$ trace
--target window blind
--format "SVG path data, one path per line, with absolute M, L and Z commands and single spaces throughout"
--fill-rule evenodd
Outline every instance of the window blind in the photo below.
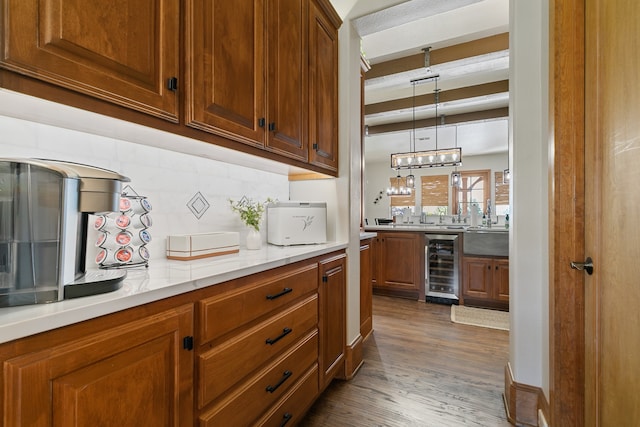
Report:
M 495 172 L 495 205 L 509 205 L 509 183 L 503 183 L 503 172 Z
M 433 176 L 421 176 L 421 206 L 448 206 L 449 175 L 435 175 Z

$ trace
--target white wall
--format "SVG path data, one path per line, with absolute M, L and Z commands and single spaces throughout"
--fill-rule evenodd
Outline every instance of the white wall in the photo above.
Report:
M 530 2 L 510 0 L 511 21 L 510 44 L 510 149 L 513 165 L 511 190 L 512 214 L 510 233 L 510 305 L 511 309 L 510 360 L 515 380 L 520 383 L 541 387 L 549 398 L 549 359 L 548 248 L 548 82 L 548 0 Z
M 389 197 L 384 193 L 389 185 L 389 178 L 397 175 L 396 171 L 391 169 L 389 161 L 372 163 L 368 162 L 365 167 L 364 213 L 370 225 L 374 225 L 374 218 L 386 218 L 390 216 Z M 463 157 L 463 165 L 457 170 L 464 171 L 490 169 L 492 182 L 491 189 L 491 199 L 495 200 L 495 188 L 493 180 L 494 172 L 501 172 L 508 167 L 507 152 L 504 153 Z M 420 182 L 420 176 L 450 174 L 454 168 L 447 167 L 443 168 L 431 168 L 417 169 L 412 171 L 416 179 L 416 183 Z M 416 187 L 416 212 L 420 212 L 421 189 L 418 183 Z M 375 199 L 380 196 L 380 191 L 383 192 L 382 199 L 375 203 Z M 401 175 L 406 176 L 408 172 L 402 171 Z M 451 196 L 448 204 L 451 206 Z
M 151 214 L 153 222 L 150 232 L 153 239 L 149 246 L 152 260 L 165 257 L 165 239 L 167 235 L 214 231 L 240 231 L 242 246 L 247 229 L 239 219 L 238 215 L 230 210 L 228 198 L 238 199 L 245 195 L 260 201 L 269 197 L 289 201 L 289 184 L 287 175 L 259 170 L 207 158 L 201 155 L 191 155 L 131 142 L 126 138 L 136 139 L 143 136 L 151 142 L 160 139 L 174 139 L 177 145 L 193 143 L 197 146 L 209 144 L 194 141 L 91 113 L 78 111 L 61 105 L 34 99 L 29 100 L 32 115 L 42 122 L 68 121 L 65 126 L 70 126 L 77 122 L 77 127 L 86 128 L 91 121 L 99 123 L 107 133 L 121 134 L 118 138 L 33 121 L 10 117 L 2 109 L 15 107 L 16 94 L 0 90 L 0 157 L 28 157 L 57 159 L 78 162 L 114 170 L 130 178 L 130 185 L 137 193 L 148 197 L 153 207 Z M 198 192 L 202 193 L 211 206 L 198 220 L 187 207 L 187 203 Z M 261 229 L 264 242 L 266 238 L 266 226 Z

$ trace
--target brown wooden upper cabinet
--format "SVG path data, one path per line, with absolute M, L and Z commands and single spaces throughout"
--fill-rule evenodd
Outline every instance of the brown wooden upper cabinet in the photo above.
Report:
M 309 34 L 309 86 L 310 90 L 309 119 L 309 141 L 310 147 L 309 162 L 336 172 L 338 168 L 338 57 L 338 36 L 336 23 L 330 21 L 315 3 L 311 3 Z
M 337 170 L 337 26 L 329 21 L 315 4 L 306 0 L 193 0 L 188 13 L 188 62 L 187 125 L 272 151 L 284 156 Z M 310 141 L 313 149 L 310 156 Z
M 263 147 L 300 160 L 307 161 L 306 112 L 306 37 L 303 31 L 307 10 L 306 0 L 194 0 L 188 14 L 189 56 L 192 60 L 188 62 L 189 82 L 187 121 L 188 125 L 252 145 Z
M 174 122 L 178 121 L 179 102 L 175 87 L 179 72 L 180 0 L 122 0 L 96 3 L 79 0 L 1 0 L 0 5 L 3 11 L 2 53 L 0 59 L 1 66 L 16 72 Z
M 337 65 L 339 17 L 328 0 L 120 0 L 106 2 L 88 2 L 80 0 L 0 0 L 2 27 L 0 34 L 0 67 L 19 74 L 24 81 L 9 84 L 9 88 L 51 99 L 51 92 L 57 90 L 55 100 L 86 109 L 83 101 L 71 100 L 60 88 L 71 90 L 173 122 L 175 126 L 117 111 L 105 104 L 90 105 L 94 111 L 214 143 L 219 136 L 235 142 L 239 151 L 252 152 L 246 145 L 274 153 L 286 163 L 309 165 L 333 175 L 337 174 L 338 156 Z M 37 78 L 59 88 L 37 88 L 28 78 Z

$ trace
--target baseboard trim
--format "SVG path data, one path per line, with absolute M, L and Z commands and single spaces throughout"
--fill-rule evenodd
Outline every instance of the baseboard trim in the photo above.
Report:
M 349 380 L 353 378 L 357 373 L 357 372 L 364 363 L 363 358 L 363 345 L 364 341 L 362 336 L 358 334 L 358 337 L 349 345 L 347 345 L 345 355 L 345 379 Z
M 540 387 L 519 383 L 514 380 L 510 364 L 505 365 L 505 390 L 503 397 L 507 419 L 510 423 L 520 426 L 538 426 L 538 412 L 540 409 L 546 420 L 549 420 L 549 404 L 543 391 Z

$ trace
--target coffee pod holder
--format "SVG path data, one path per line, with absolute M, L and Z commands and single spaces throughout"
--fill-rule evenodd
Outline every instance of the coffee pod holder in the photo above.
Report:
M 94 262 L 101 268 L 124 268 L 142 266 L 148 267 L 150 254 L 147 245 L 151 240 L 149 229 L 153 223 L 150 214 L 152 206 L 146 197 L 137 194 L 127 185 L 121 194 L 119 206 L 119 211 L 100 214 L 96 216 L 94 227 L 98 234 L 95 245 L 99 248 Z

